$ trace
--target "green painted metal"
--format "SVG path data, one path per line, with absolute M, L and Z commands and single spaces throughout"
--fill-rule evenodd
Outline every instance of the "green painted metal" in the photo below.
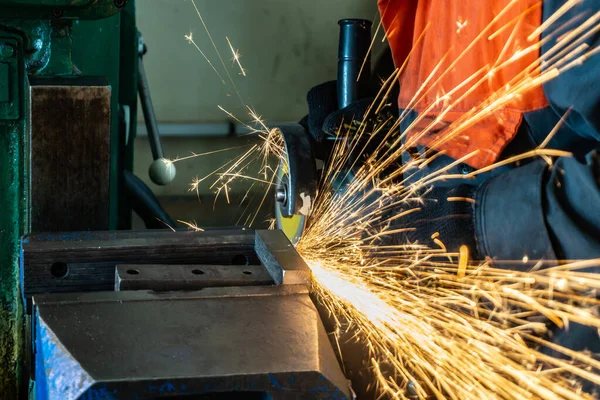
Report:
M 0 118 L 7 120 L 17 120 L 20 116 L 20 104 L 21 96 L 19 92 L 19 64 L 20 60 L 16 53 L 16 49 L 18 45 L 17 39 L 6 36 L 0 36 Z
M 29 232 L 28 165 L 29 146 L 27 132 L 28 77 L 74 76 L 78 75 L 106 77 L 112 89 L 111 110 L 110 229 L 130 227 L 131 211 L 127 209 L 119 187 L 120 170 L 132 168 L 137 106 L 137 30 L 135 24 L 135 0 L 121 4 L 121 0 L 0 0 L 0 101 L 0 399 L 27 398 L 27 340 L 24 333 L 22 302 L 19 291 L 19 242 L 22 235 Z M 125 129 L 119 122 L 120 111 L 126 107 L 130 109 L 129 140 L 125 140 Z M 63 5 L 64 18 L 36 19 L 47 15 L 48 10 Z M 13 14 L 13 19 L 7 19 L 6 9 Z
M 119 102 L 120 41 L 121 15 L 118 14 L 105 19 L 90 21 L 74 21 L 72 29 L 73 48 L 72 53 L 73 63 L 82 74 L 92 76 L 102 76 L 107 78 L 112 90 L 111 109 L 111 146 L 110 197 L 110 219 L 109 223 L 110 229 L 116 229 L 118 224 L 119 188 L 119 165 L 118 161 L 119 149 L 123 144 L 119 127 Z
M 0 19 L 51 19 L 55 18 L 70 19 L 99 19 L 111 16 L 119 12 L 126 4 L 129 0 L 0 0 L 0 7 L 2 11 Z
M 17 114 L 9 113 L 0 117 L 0 288 L 0 392 L 3 399 L 17 399 L 18 395 L 20 371 L 23 365 L 23 341 L 22 304 L 19 292 L 19 239 L 27 230 L 26 193 L 25 146 L 26 141 L 25 96 L 26 77 L 24 72 L 23 43 L 19 35 L 0 32 L 0 43 L 11 43 L 13 47 L 13 60 L 9 63 L 11 71 L 10 76 L 11 99 Z
M 118 158 L 121 162 L 120 169 L 133 170 L 134 150 L 134 140 L 136 135 L 137 123 L 137 108 L 138 94 L 137 90 L 138 70 L 138 32 L 136 24 L 136 9 L 134 1 L 130 1 L 123 9 L 120 14 L 121 22 L 119 95 L 119 100 L 120 112 L 124 112 L 127 107 L 129 111 L 129 122 L 128 131 L 121 131 L 119 139 L 125 145 L 120 147 L 120 153 Z M 118 207 L 119 213 L 117 229 L 131 229 L 131 211 L 124 196 L 119 196 L 119 203 Z

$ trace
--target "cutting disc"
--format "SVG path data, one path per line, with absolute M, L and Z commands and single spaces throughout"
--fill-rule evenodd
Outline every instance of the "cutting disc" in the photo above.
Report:
M 291 242 L 295 245 L 298 243 L 305 229 L 307 216 L 295 214 L 290 217 L 284 217 L 282 209 L 283 205 L 279 202 L 275 202 L 275 214 L 277 229 L 281 229 Z M 283 162 L 280 162 L 277 172 L 277 188 L 284 184 L 284 180 L 288 179 L 288 170 L 287 163 Z

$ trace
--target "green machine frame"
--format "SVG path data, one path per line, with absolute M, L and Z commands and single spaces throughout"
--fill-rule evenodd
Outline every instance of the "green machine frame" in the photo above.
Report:
M 137 100 L 138 36 L 135 20 L 135 0 L 0 0 L 0 399 L 28 398 L 28 359 L 24 315 L 20 291 L 19 262 L 20 238 L 31 231 L 30 177 L 31 151 L 29 133 L 31 129 L 29 83 L 37 79 L 59 78 L 65 80 L 85 76 L 102 77 L 110 86 L 110 142 L 109 201 L 107 226 L 111 229 L 125 229 L 130 227 L 131 213 L 123 198 L 119 178 L 121 170 L 133 168 L 133 140 L 135 136 Z M 122 117 L 126 108 L 129 118 Z

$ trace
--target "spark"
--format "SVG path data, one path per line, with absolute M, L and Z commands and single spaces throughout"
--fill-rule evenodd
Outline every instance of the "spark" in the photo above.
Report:
M 266 225 L 267 223 L 268 228 L 266 229 L 271 230 L 277 229 L 276 228 L 276 222 L 277 222 L 275 218 L 271 218 L 265 221 Z
M 202 181 L 196 176 L 190 184 L 189 192 L 195 192 L 197 196 L 197 197 L 200 201 L 199 186 Z
M 406 398 L 410 396 L 409 383 L 418 398 L 555 398 L 592 398 L 581 390 L 581 381 L 600 381 L 599 373 L 588 370 L 596 361 L 556 345 L 559 352 L 567 356 L 568 361 L 544 355 L 530 338 L 548 335 L 548 326 L 537 321 L 542 317 L 557 327 L 567 327 L 569 320 L 599 328 L 600 319 L 584 310 L 599 303 L 597 299 L 584 295 L 600 286 L 600 276 L 577 271 L 584 265 L 563 266 L 522 272 L 497 269 L 488 264 L 470 265 L 467 247 L 461 247 L 459 254 L 447 253 L 437 234 L 431 238 L 440 248 L 429 248 L 420 244 L 392 242 L 389 238 L 398 233 L 410 231 L 411 227 L 397 227 L 403 217 L 419 210 L 410 204 L 419 204 L 427 199 L 426 188 L 440 180 L 469 179 L 504 165 L 530 157 L 571 156 L 568 152 L 541 148 L 501 161 L 461 177 L 448 175 L 446 171 L 478 154 L 473 152 L 445 168 L 406 186 L 414 170 L 430 161 L 416 160 L 387 176 L 385 170 L 415 142 L 404 143 L 392 134 L 393 142 L 377 149 L 365 164 L 352 162 L 353 154 L 361 154 L 369 133 L 353 138 L 340 132 L 306 229 L 296 248 L 313 270 L 316 291 L 337 326 L 336 335 L 343 352 L 345 336 L 363 343 L 378 392 L 391 398 Z M 554 78 L 566 70 L 580 64 L 596 53 L 566 50 L 560 60 L 551 60 L 545 71 L 540 71 L 536 62 L 446 129 L 434 145 L 456 136 L 482 118 L 504 107 L 520 95 Z M 503 50 L 507 60 L 481 70 L 469 79 L 467 92 L 442 106 L 441 116 L 450 111 L 492 74 L 496 73 L 537 46 L 516 51 L 518 55 L 508 55 L 508 45 Z M 421 103 L 439 80 L 435 75 L 445 75 L 455 62 L 446 69 L 440 61 L 411 101 L 413 107 Z M 352 179 L 342 189 L 335 183 L 349 164 L 353 169 Z M 475 199 L 452 197 L 446 200 L 474 203 Z M 567 41 L 552 49 L 557 54 L 568 46 Z M 418 136 L 433 129 L 431 125 L 418 132 Z M 458 264 L 442 259 L 457 256 Z M 588 261 L 596 267 L 600 260 Z
M 191 222 L 189 222 L 181 220 L 178 220 L 176 221 L 185 225 L 190 229 L 197 232 L 202 232 L 205 230 L 201 228 L 200 228 L 195 221 Z
M 228 37 L 226 37 L 226 39 L 230 47 L 231 51 L 233 55 L 233 59 L 232 60 L 239 66 L 241 73 L 244 77 L 246 76 L 246 72 L 244 68 L 242 66 L 240 60 L 241 57 L 238 50 L 234 49 L 234 48 L 230 41 Z
M 238 146 L 221 149 L 202 153 L 196 153 L 192 152 L 192 155 L 184 157 L 178 158 L 172 159 L 174 160 L 168 160 L 174 163 L 199 157 L 221 153 L 246 147 L 250 147 L 247 145 L 241 145 L 243 146 Z
M 464 277 L 466 272 L 467 266 L 469 259 L 469 252 L 468 247 L 464 245 L 460 247 L 460 255 L 458 267 L 457 272 L 457 276 L 460 277 Z
M 241 103 L 244 104 L 244 102 L 230 73 L 226 66 L 222 56 L 218 49 L 218 48 L 202 15 L 197 5 L 195 0 L 191 0 L 191 4 L 192 4 L 197 15 L 213 47 L 219 59 L 224 70 L 228 77 L 230 82 L 238 97 Z
M 428 200 L 428 191 L 435 182 L 453 179 L 470 179 L 504 165 L 534 157 L 569 157 L 571 153 L 543 148 L 507 159 L 465 175 L 453 176 L 447 171 L 481 153 L 476 150 L 432 174 L 415 180 L 415 175 L 442 153 L 425 154 L 390 172 L 390 168 L 419 138 L 432 132 L 443 118 L 484 83 L 527 54 L 537 51 L 553 34 L 510 55 L 508 42 L 495 64 L 484 66 L 457 86 L 444 92 L 439 84 L 473 48 L 477 40 L 493 37 L 522 20 L 524 13 L 497 30 L 496 24 L 518 0 L 512 0 L 458 57 L 446 66 L 446 55 L 434 68 L 407 107 L 424 110 L 402 134 L 397 132 L 407 113 L 368 132 L 365 126 L 355 135 L 350 135 L 341 128 L 321 180 L 318 193 L 297 249 L 312 270 L 315 294 L 336 327 L 333 333 L 343 356 L 348 341 L 360 342 L 365 350 L 364 359 L 378 395 L 401 400 L 409 397 L 462 399 L 511 398 L 585 399 L 593 397 L 580 389 L 582 381 L 600 383 L 600 363 L 586 354 L 569 350 L 546 340 L 554 327 L 568 327 L 571 321 L 600 329 L 600 319 L 589 310 L 600 306 L 600 301 L 590 294 L 600 289 L 600 275 L 587 272 L 587 268 L 600 266 L 600 260 L 589 260 L 549 267 L 541 261 L 529 272 L 504 270 L 486 261 L 479 265 L 469 258 L 468 248 L 462 246 L 458 253 L 449 253 L 437 234 L 432 239 L 438 248 L 431 248 L 421 243 L 398 242 L 396 234 L 415 232 L 415 227 L 402 225 L 405 216 L 418 212 Z M 514 100 L 584 62 L 598 51 L 582 45 L 581 41 L 596 28 L 595 19 L 589 19 L 564 35 L 540 60 L 535 61 L 498 90 L 441 131 L 430 147 L 433 151 L 441 144 L 459 135 L 482 119 L 510 106 Z M 246 127 L 260 138 L 260 142 L 221 168 L 213 187 L 226 193 L 233 179 L 248 179 L 247 167 L 256 160 L 261 162 L 261 178 L 250 179 L 255 184 L 270 187 L 277 176 L 269 161 L 285 159 L 285 148 L 280 132 L 269 127 L 253 109 L 246 107 L 251 121 Z M 363 121 L 373 112 L 379 113 L 407 61 L 383 85 Z M 385 137 L 368 156 L 360 158 L 374 136 L 376 131 Z M 419 124 L 435 106 L 437 116 L 423 128 Z M 565 357 L 551 357 L 542 352 L 540 346 L 550 348 Z M 427 104 L 428 93 L 442 93 L 437 103 Z M 531 37 L 541 36 L 551 24 L 543 24 Z M 475 202 L 471 198 L 449 197 L 448 201 Z M 246 223 L 252 224 L 258 213 L 246 217 Z M 466 21 L 458 21 L 459 31 L 468 25 Z M 415 134 L 412 139 L 404 140 L 411 131 Z M 266 189 L 260 203 L 264 203 L 268 193 Z M 221 107 L 229 117 L 239 120 Z
M 193 38 L 193 35 L 191 31 L 189 34 L 185 35 L 184 36 L 185 39 L 197 49 L 197 50 L 207 62 L 220 79 L 224 85 L 226 83 L 225 81 L 216 68 L 210 60 L 203 51 L 202 51 Z
M 456 21 L 456 24 L 457 28 L 456 33 L 459 34 L 468 24 L 468 20 L 462 21 L 460 19 Z
M 531 42 L 545 30 L 552 25 L 562 16 L 571 9 L 583 0 L 569 0 L 562 6 L 553 14 L 548 18 L 537 28 L 529 35 L 527 39 Z

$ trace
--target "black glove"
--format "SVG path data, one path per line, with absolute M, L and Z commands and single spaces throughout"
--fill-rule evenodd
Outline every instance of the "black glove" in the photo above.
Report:
M 370 97 L 358 100 L 343 109 L 338 109 L 337 92 L 337 81 L 329 81 L 314 87 L 307 93 L 307 99 L 309 114 L 299 122 L 310 132 L 312 137 L 317 143 L 321 142 L 328 136 L 335 136 L 340 128 L 343 128 L 342 133 L 346 133 L 348 130 L 355 131 L 360 127 L 367 112 L 376 99 Z M 388 121 L 395 122 L 393 117 L 397 115 L 397 107 L 387 104 L 375 115 L 375 106 L 365 122 L 365 123 L 374 126 Z M 369 125 L 365 131 L 369 133 Z
M 420 210 L 406 215 L 391 222 L 390 230 L 409 229 L 415 229 L 390 235 L 389 243 L 394 245 L 419 244 L 425 245 L 431 248 L 440 248 L 439 244 L 434 241 L 435 237 L 442 242 L 448 252 L 457 252 L 463 244 L 469 248 L 470 259 L 478 259 L 474 225 L 474 204 L 473 200 L 477 186 L 461 185 L 455 187 L 445 188 L 435 188 L 421 195 L 422 204 L 415 201 L 404 207 L 400 207 L 394 210 L 389 217 L 392 218 L 398 214 L 414 208 L 419 208 Z
M 398 112 L 395 102 L 386 105 L 375 115 L 375 107 L 371 107 L 375 99 L 371 98 L 366 98 L 358 100 L 343 109 L 338 110 L 337 91 L 337 81 L 330 81 L 312 88 L 307 95 L 309 114 L 299 122 L 309 133 L 317 154 L 320 158 L 325 159 L 323 152 L 329 147 L 322 145 L 328 137 L 336 137 L 339 132 L 343 135 L 364 134 L 365 141 L 376 130 L 380 132 L 381 139 L 370 140 L 368 148 L 360 146 L 355 146 L 360 156 L 367 156 L 375 150 L 389 130 L 381 126 L 385 124 L 394 125 Z M 371 112 L 365 120 L 365 116 L 370 108 Z
M 327 134 L 323 129 L 324 122 L 327 117 L 338 109 L 337 94 L 337 85 L 336 81 L 329 81 L 314 87 L 307 93 L 307 100 L 309 113 L 300 122 L 310 134 L 312 138 L 316 143 L 320 143 L 325 140 Z

